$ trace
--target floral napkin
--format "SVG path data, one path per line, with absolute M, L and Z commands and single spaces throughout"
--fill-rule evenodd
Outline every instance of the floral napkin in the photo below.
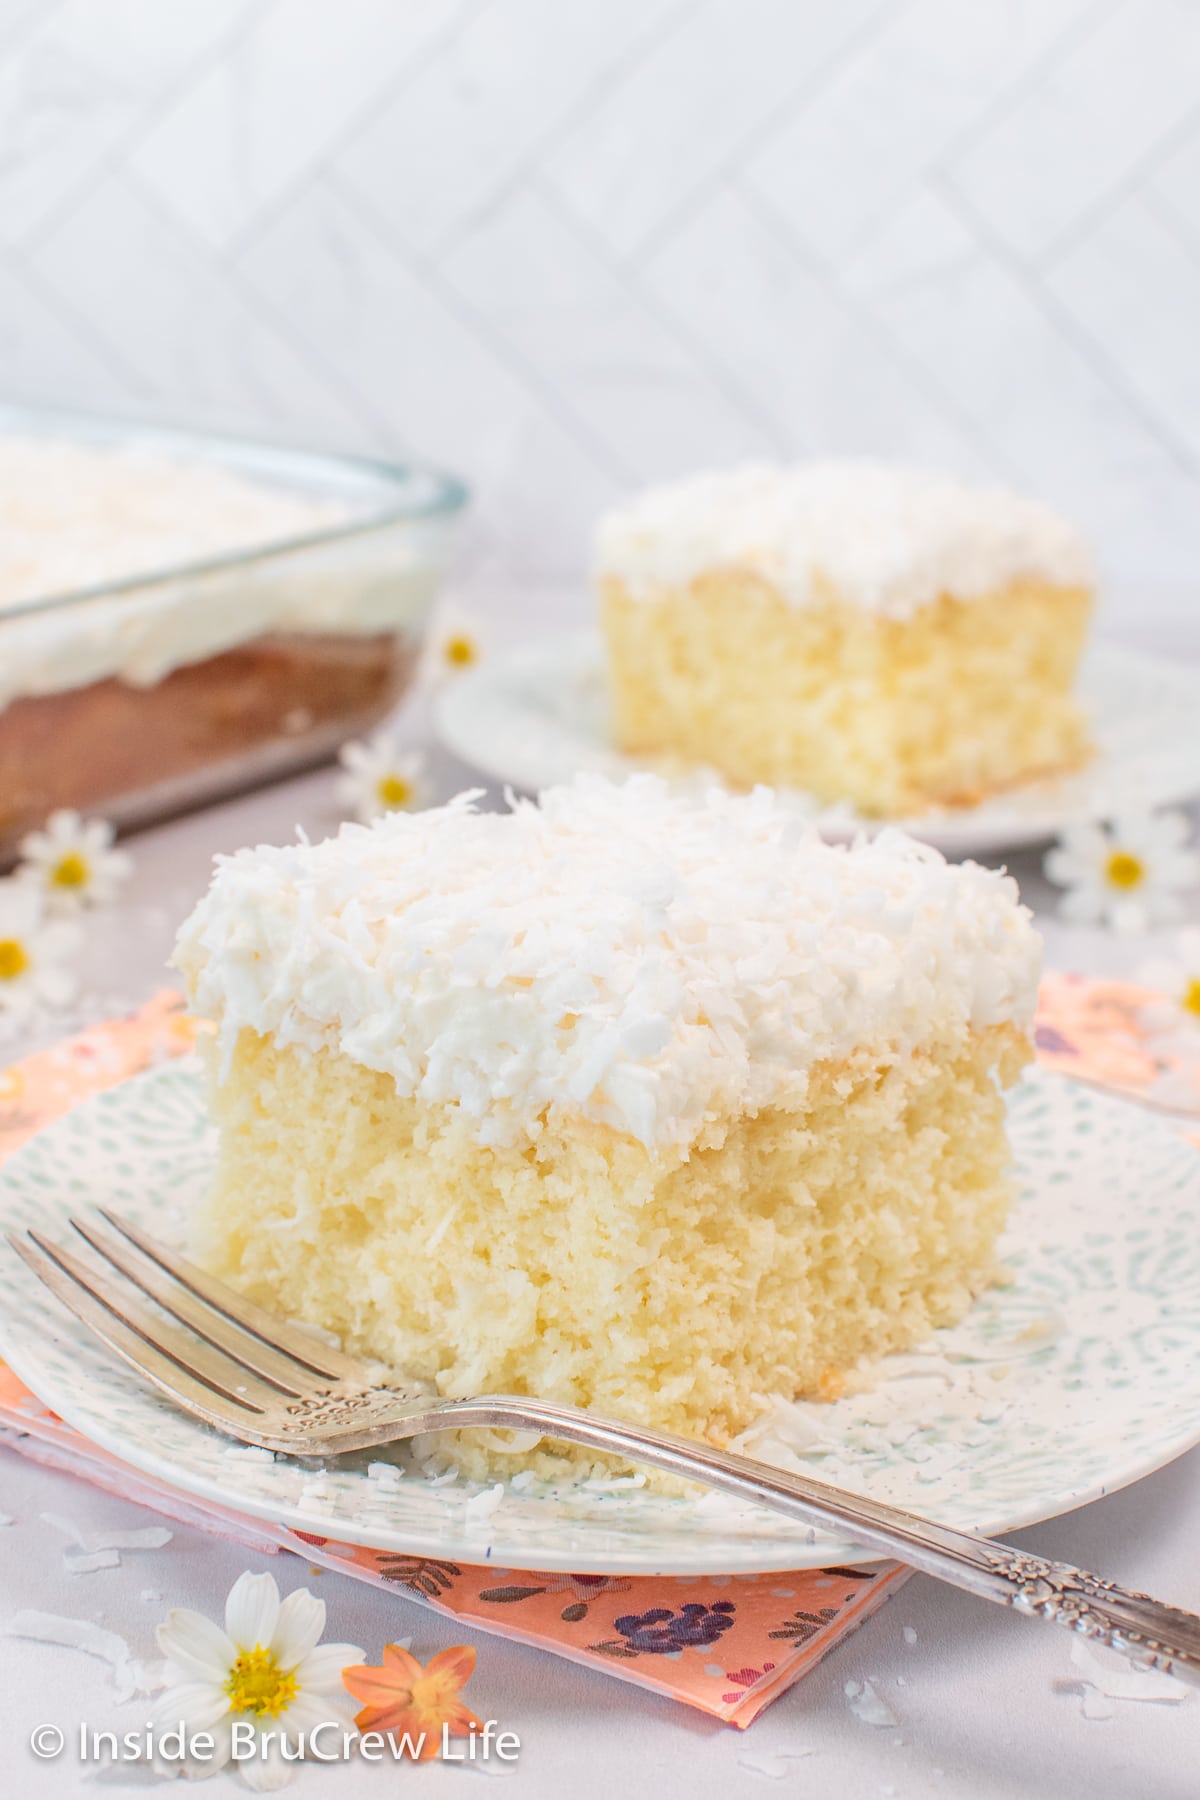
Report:
M 260 1551 L 290 1550 L 310 1562 L 404 1594 L 474 1628 L 528 1643 L 691 1705 L 743 1728 L 879 1606 L 911 1571 L 894 1563 L 757 1575 L 685 1577 L 572 1575 L 476 1566 L 355 1546 L 272 1525 L 169 1488 L 122 1463 L 64 1424 L 0 1362 L 0 1443 L 83 1480 Z M 165 990 L 136 1012 L 97 1027 L 0 1071 L 0 1160 L 38 1130 L 87 1097 L 192 1046 L 195 1032 L 179 994 Z M 1162 1070 L 1139 1036 L 1139 1011 L 1148 997 L 1142 988 L 1051 975 L 1043 986 L 1038 1019 L 1039 1054 L 1046 1063 L 1105 1086 L 1146 1094 Z
M 1162 997 L 1150 989 L 1127 982 L 1094 980 L 1077 974 L 1052 972 L 1045 975 L 1040 988 L 1035 1032 L 1038 1060 L 1046 1067 L 1106 1089 L 1133 1096 L 1152 1108 L 1176 1115 L 1181 1130 L 1199 1145 L 1200 1132 L 1188 1131 L 1188 1117 L 1200 1121 L 1200 1029 L 1193 1028 L 1196 1045 L 1183 1055 L 1178 1034 L 1163 1034 L 1147 1025 L 1162 1005 Z

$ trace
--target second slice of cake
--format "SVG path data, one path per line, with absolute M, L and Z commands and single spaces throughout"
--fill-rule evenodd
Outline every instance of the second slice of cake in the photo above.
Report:
M 1087 732 L 1071 690 L 1091 609 L 1089 559 L 1080 538 L 1048 508 L 1020 496 L 882 464 L 818 462 L 786 468 L 750 468 L 701 476 L 647 493 L 609 515 L 598 529 L 597 554 L 617 742 L 632 754 L 709 767 L 740 786 L 762 781 L 853 804 L 866 817 L 904 817 L 940 804 L 971 804 L 999 788 L 1078 767 L 1089 755 Z
M 276 1312 L 334 1331 L 345 1345 L 454 1394 L 527 1392 L 728 1443 L 776 1397 L 833 1393 L 859 1357 L 903 1347 L 960 1316 L 996 1273 L 994 1253 L 1010 1193 L 1003 1089 L 1026 1061 L 1040 945 L 1010 880 L 971 865 L 958 867 L 896 835 L 848 850 L 823 845 L 768 793 L 682 798 L 649 775 L 620 786 L 586 778 L 502 816 L 477 812 L 467 797 L 419 816 L 396 814 L 321 844 L 252 849 L 221 861 L 209 893 L 184 927 L 177 954 L 197 1011 L 213 1020 L 213 1106 L 221 1137 L 216 1182 L 196 1236 L 201 1259 Z M 558 1467 L 557 1452 L 468 1440 L 452 1451 L 467 1468 Z

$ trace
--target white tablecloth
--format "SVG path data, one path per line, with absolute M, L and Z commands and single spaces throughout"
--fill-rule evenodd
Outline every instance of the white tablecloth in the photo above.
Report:
M 695 1800 L 777 1791 L 851 1800 L 945 1796 L 947 1800 L 1196 1799 L 1200 1742 L 1200 1692 L 1178 1705 L 1113 1699 L 1110 1718 L 1086 1718 L 1069 1636 L 916 1577 L 873 1619 L 744 1733 L 563 1660 L 478 1634 L 479 1662 L 467 1696 L 475 1711 L 520 1735 L 517 1764 L 489 1767 L 531 1800 L 658 1794 Z M 465 1634 L 398 1594 L 379 1592 L 286 1557 L 263 1557 L 180 1526 L 167 1549 L 123 1552 L 121 1567 L 84 1576 L 64 1572 L 62 1534 L 42 1517 L 57 1512 L 86 1530 L 153 1523 L 153 1516 L 0 1451 L 0 1510 L 15 1521 L 0 1530 L 0 1622 L 22 1607 L 91 1618 L 126 1637 L 135 1656 L 154 1657 L 154 1627 L 171 1605 L 188 1605 L 218 1617 L 229 1585 L 245 1567 L 271 1568 L 285 1591 L 308 1583 L 329 1603 L 329 1635 L 366 1646 L 373 1660 L 387 1639 L 408 1638 L 422 1660 Z M 144 997 L 161 983 L 173 927 L 203 887 L 213 852 L 288 835 L 297 822 L 316 835 L 334 827 L 333 777 L 327 771 L 146 833 L 133 841 L 136 875 L 118 907 L 91 920 L 87 978 L 97 1012 Z M 139 1706 L 117 1706 L 108 1667 L 74 1651 L 0 1637 L 0 1765 L 13 1795 L 62 1800 L 98 1779 L 72 1749 L 82 1719 L 95 1729 L 133 1729 Z M 1064 1518 L 1015 1534 L 1013 1541 L 1200 1610 L 1200 1456 L 1199 1450 L 1139 1484 Z M 1110 974 L 1132 973 L 1148 947 L 1054 924 L 1035 856 L 1012 862 L 1027 898 L 1044 916 L 1048 964 Z M 414 1781 L 426 1792 L 473 1777 L 470 1769 L 351 1764 L 300 1768 L 291 1792 L 366 1797 Z M 863 1722 L 850 1708 L 844 1684 L 869 1678 L 899 1721 L 886 1729 Z M 42 1722 L 61 1725 L 70 1744 L 59 1759 L 39 1763 L 27 1746 L 31 1731 Z M 434 758 L 439 794 L 467 785 L 467 771 Z M 236 1778 L 223 1774 L 206 1791 L 233 1792 Z M 134 1767 L 103 1781 L 145 1782 Z

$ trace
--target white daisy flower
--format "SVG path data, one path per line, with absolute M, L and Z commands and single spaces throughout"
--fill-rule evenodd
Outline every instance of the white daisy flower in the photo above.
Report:
M 338 782 L 338 796 L 361 822 L 367 822 L 391 810 L 418 810 L 428 798 L 428 785 L 425 778 L 425 757 L 417 750 L 402 750 L 391 733 L 384 729 L 365 742 L 355 741 L 344 744 L 338 758 L 347 772 Z
M 427 632 L 421 663 L 421 675 L 425 684 L 436 686 L 479 664 L 485 653 L 485 631 L 479 619 L 452 604 L 440 606 Z
M 0 1013 L 12 1019 L 26 1016 L 40 1004 L 55 1008 L 66 1005 L 75 995 L 78 983 L 62 963 L 79 945 L 79 929 L 69 922 L 46 919 L 43 897 L 37 888 L 15 877 L 0 882 Z
M 281 1600 L 272 1575 L 246 1573 L 237 1579 L 226 1600 L 224 1629 L 192 1609 L 173 1609 L 156 1634 L 165 1662 L 167 1687 L 155 1702 L 149 1721 L 157 1735 L 182 1724 L 187 1736 L 209 1732 L 216 1742 L 212 1760 L 190 1762 L 183 1771 L 192 1777 L 220 1771 L 233 1757 L 233 1726 L 250 1724 L 255 1732 L 252 1756 L 241 1747 L 236 1765 L 247 1787 L 265 1792 L 289 1781 L 295 1764 L 282 1758 L 281 1738 L 295 1754 L 299 1736 L 328 1721 L 353 1732 L 354 1703 L 342 1685 L 342 1669 L 362 1662 L 363 1650 L 347 1643 L 319 1644 L 326 1620 L 326 1605 L 303 1588 Z
M 124 852 L 113 849 L 114 828 L 104 820 L 83 821 L 77 811 L 59 810 L 51 814 L 44 829 L 28 834 L 20 843 L 21 864 L 20 875 L 41 887 L 48 906 L 55 911 L 77 911 L 88 905 L 111 901 L 132 870 L 131 858 Z
M 1077 924 L 1106 923 L 1119 932 L 1139 932 L 1180 917 L 1184 907 L 1180 895 L 1200 879 L 1200 855 L 1188 847 L 1189 823 L 1183 812 L 1172 811 L 1117 818 L 1110 827 L 1091 822 L 1072 827 L 1046 856 L 1043 869 L 1048 879 L 1066 889 L 1058 907 L 1063 917 Z
M 1178 934 L 1176 955 L 1152 959 L 1138 969 L 1138 979 L 1145 986 L 1158 991 L 1162 996 L 1140 1010 L 1140 1021 L 1162 1053 L 1200 1057 L 1200 927 L 1188 927 Z

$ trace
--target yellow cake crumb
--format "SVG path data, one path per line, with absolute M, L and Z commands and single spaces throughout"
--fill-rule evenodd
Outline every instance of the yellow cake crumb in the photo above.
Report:
M 627 753 L 705 766 L 746 788 L 760 782 L 801 789 L 826 802 L 848 801 L 867 817 L 903 817 L 940 805 L 968 805 L 1013 784 L 1080 767 L 1091 754 L 1086 722 L 1071 692 L 1091 613 L 1091 591 L 1024 576 L 968 601 L 946 594 L 901 619 L 873 613 L 845 602 L 828 583 L 815 582 L 819 596 L 803 607 L 794 605 L 760 573 L 736 568 L 704 571 L 685 584 L 634 597 L 620 578 L 609 574 L 601 583 L 615 738 Z
M 903 1349 L 961 1316 L 996 1273 L 994 1250 L 1011 1195 L 1003 1093 L 1029 1055 L 1024 1033 L 1004 1024 L 901 1055 L 883 1046 L 813 1068 L 804 1110 L 768 1108 L 712 1126 L 690 1150 L 652 1147 L 588 1119 L 544 1121 L 528 1143 L 484 1146 L 458 1106 L 400 1096 L 391 1080 L 336 1051 L 289 1048 L 244 1029 L 225 1073 L 208 1045 L 220 1146 L 216 1184 L 196 1225 L 195 1252 L 206 1265 L 279 1314 L 320 1323 L 348 1348 L 456 1397 L 491 1391 L 528 1393 L 725 1444 L 749 1426 L 774 1396 L 833 1398 L 860 1357 Z M 470 1476 L 596 1468 L 596 1458 L 544 1443 L 506 1451 L 499 1434 L 463 1433 L 430 1441 Z

